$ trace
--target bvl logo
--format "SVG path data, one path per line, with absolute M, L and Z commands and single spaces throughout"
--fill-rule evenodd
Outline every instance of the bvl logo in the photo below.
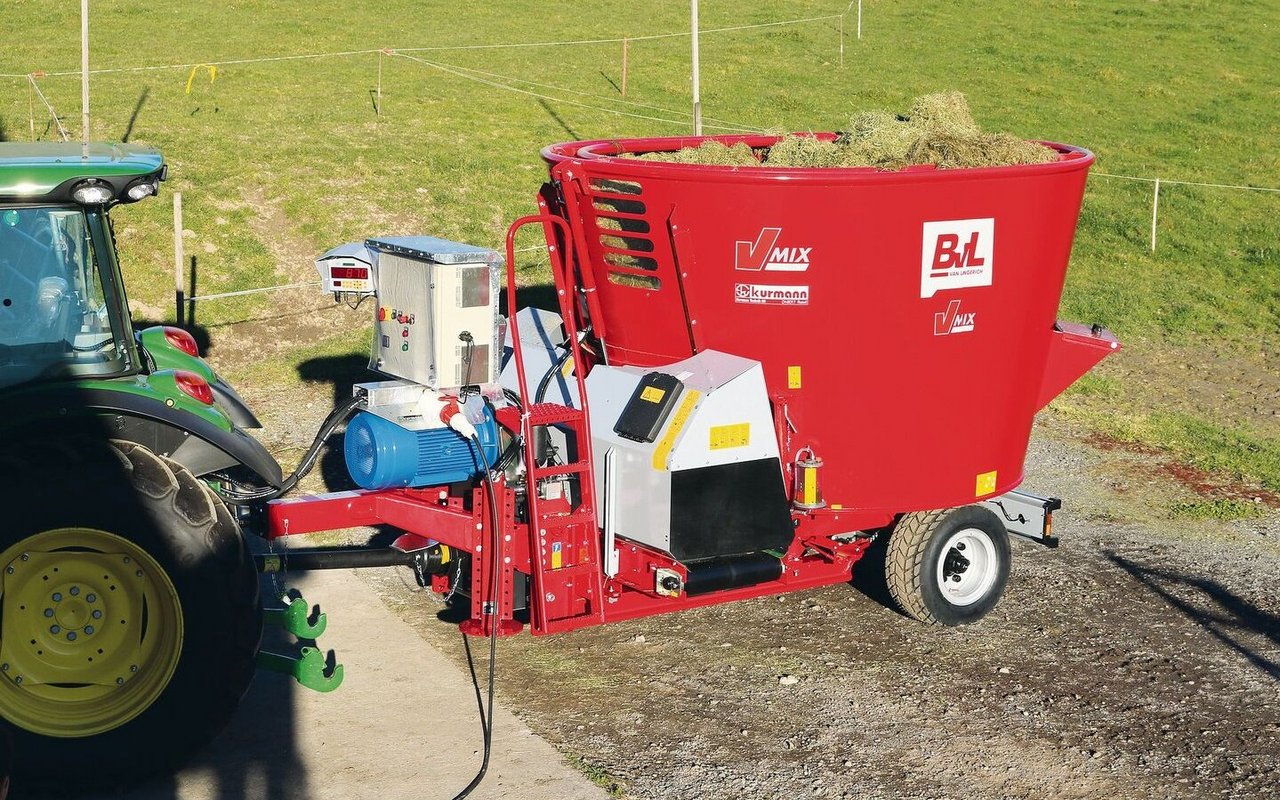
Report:
M 949 301 L 947 309 L 943 312 L 934 313 L 934 332 L 936 336 L 946 335 L 974 331 L 976 312 L 960 312 L 961 301 L 957 299 Z
M 994 218 L 928 222 L 923 224 L 921 263 L 921 298 L 930 298 L 939 290 L 986 286 L 991 285 L 993 274 Z
M 739 240 L 735 242 L 735 269 L 747 271 L 782 271 L 793 272 L 806 271 L 809 267 L 812 247 L 782 247 L 776 246 L 783 230 L 779 228 L 766 227 L 761 229 L 754 242 Z

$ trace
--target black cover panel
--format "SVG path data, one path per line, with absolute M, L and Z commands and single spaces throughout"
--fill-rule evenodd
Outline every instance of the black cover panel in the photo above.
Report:
M 671 554 L 680 561 L 744 554 L 788 547 L 795 534 L 786 497 L 780 463 L 775 457 L 758 460 L 672 472 L 671 523 Z
M 641 379 L 615 425 L 614 432 L 624 438 L 639 442 L 650 443 L 655 441 L 662 426 L 683 390 L 683 383 L 673 376 L 659 372 L 650 372 Z

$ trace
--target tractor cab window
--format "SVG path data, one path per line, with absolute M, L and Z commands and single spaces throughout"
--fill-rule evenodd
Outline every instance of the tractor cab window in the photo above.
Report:
M 113 329 L 110 302 L 104 288 L 85 212 L 76 206 L 41 206 L 0 209 L 0 388 L 33 380 L 108 374 L 122 369 L 126 351 Z

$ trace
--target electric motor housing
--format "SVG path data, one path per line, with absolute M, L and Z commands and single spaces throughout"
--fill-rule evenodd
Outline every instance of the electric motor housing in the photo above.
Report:
M 359 414 L 348 424 L 345 435 L 344 452 L 347 469 L 355 483 L 365 489 L 384 489 L 398 487 L 417 488 L 442 485 L 471 479 L 484 471 L 484 464 L 472 443 L 450 428 L 438 427 L 422 430 L 411 430 L 368 411 Z M 481 422 L 475 424 L 487 463 L 493 465 L 499 457 L 499 430 L 491 412 L 486 406 Z

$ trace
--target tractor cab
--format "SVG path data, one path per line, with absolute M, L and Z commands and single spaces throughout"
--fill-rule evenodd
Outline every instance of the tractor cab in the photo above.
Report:
M 134 330 L 109 215 L 111 208 L 155 196 L 168 171 L 160 151 L 133 144 L 48 142 L 0 143 L 0 401 L 0 434 L 51 424 L 64 428 L 68 422 L 108 423 L 112 438 L 135 442 L 178 462 L 200 477 L 247 468 L 245 479 L 256 485 L 276 485 L 280 479 L 279 464 L 245 430 L 262 426 L 237 394 L 201 356 L 195 338 L 184 329 L 160 325 Z
M 136 201 L 155 194 L 167 171 L 159 153 L 149 148 L 126 145 L 51 143 L 0 144 L 0 390 L 35 381 L 123 376 L 138 371 L 138 356 L 114 249 L 107 209 L 117 204 Z

